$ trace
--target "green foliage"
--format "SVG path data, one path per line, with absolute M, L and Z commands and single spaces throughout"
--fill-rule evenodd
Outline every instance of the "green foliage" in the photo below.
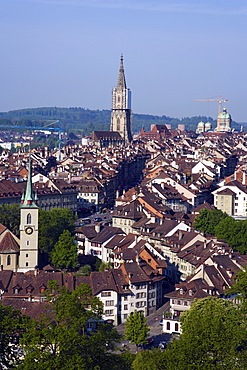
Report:
M 85 266 L 81 266 L 79 270 L 79 273 L 83 275 L 89 276 L 92 270 L 91 266 L 89 265 L 83 265 Z
M 97 332 L 93 333 L 89 336 L 85 333 L 85 327 L 88 319 L 99 319 L 102 312 L 102 304 L 97 297 L 93 296 L 90 288 L 87 284 L 82 284 L 70 293 L 64 286 L 60 292 L 53 281 L 48 287 L 47 296 L 49 303 L 46 315 L 42 317 L 39 321 L 32 320 L 31 324 L 23 336 L 22 343 L 26 352 L 26 356 L 17 369 L 29 370 L 58 369 L 65 370 L 69 369 L 82 370 L 80 369 L 90 370 L 101 369 L 99 370 L 118 369 L 130 369 L 129 365 L 128 357 L 117 357 L 116 344 L 121 337 L 115 329 L 109 324 L 104 324 L 100 325 Z
M 106 263 L 108 262 L 104 262 L 102 261 L 99 267 L 99 271 L 104 271 L 108 269 L 111 269 L 112 267 L 111 263 L 110 262 Z
M 245 361 L 246 352 L 245 345 L 247 337 L 246 326 L 246 319 L 242 314 L 240 308 L 235 306 L 231 301 L 225 300 L 218 298 L 209 297 L 199 300 L 195 300 L 189 310 L 181 315 L 182 334 L 178 340 L 174 339 L 170 347 L 166 350 L 166 354 L 169 370 L 206 369 L 246 369 L 246 359 Z
M 69 209 L 55 208 L 49 211 L 39 210 L 39 248 L 50 255 L 52 251 L 55 244 L 57 243 L 60 236 L 64 230 L 68 230 L 72 234 L 75 228 L 74 221 L 75 217 Z
M 247 268 L 246 266 L 244 270 L 241 270 L 243 269 L 238 270 L 234 279 L 234 285 L 230 288 L 228 289 L 227 294 L 239 294 L 239 296 L 244 302 L 246 305 L 247 295 Z
M 39 107 L 41 108 L 24 109 L 0 113 L 0 121 L 5 122 L 9 125 L 17 124 L 23 126 L 27 125 L 25 121 L 27 119 L 32 121 L 30 125 L 43 127 L 45 123 L 47 124 L 46 120 L 59 120 L 62 128 L 67 130 L 76 129 L 80 130 L 85 136 L 96 130 L 109 130 L 111 110 L 91 110 L 79 107 L 64 108 L 52 107 Z M 187 130 L 195 130 L 199 121 L 208 121 L 208 120 L 216 126 L 216 121 L 209 117 L 204 116 L 184 117 L 180 119 L 178 118 L 173 118 L 163 115 L 162 116 L 143 114 L 139 114 L 133 113 L 133 132 L 139 132 L 143 126 L 149 132 L 151 124 L 160 124 L 158 125 L 170 124 L 172 128 L 177 128 L 178 124 L 185 124 Z M 236 128 L 240 128 L 240 125 L 235 122 L 232 122 L 232 126 Z
M 168 369 L 166 366 L 166 353 L 161 351 L 158 349 L 153 349 L 150 351 L 142 351 L 136 354 L 136 357 L 132 364 L 132 369 L 135 370 L 159 370 Z
M 215 236 L 215 228 L 218 223 L 223 219 L 227 217 L 227 214 L 222 212 L 221 210 L 209 210 L 205 208 L 200 211 L 200 212 L 199 216 L 195 218 L 194 227 L 195 229 L 200 230 L 211 235 Z
M 147 341 L 149 330 L 148 326 L 146 322 L 146 318 L 145 318 L 143 313 L 141 312 L 134 311 L 134 313 L 132 313 L 128 316 L 126 321 L 125 323 L 126 327 L 125 334 L 126 339 L 130 341 L 133 344 L 143 344 L 147 343 Z
M 51 253 L 51 259 L 52 265 L 56 267 L 56 268 L 67 269 L 73 269 L 77 266 L 78 262 L 77 248 L 74 237 L 72 236 L 68 230 L 64 230 L 64 231 L 60 236 Z
M 16 203 L 12 203 L 14 204 L 4 204 L 0 205 L 0 222 L 16 235 L 20 234 L 19 233 L 20 217 L 20 205 Z
M 236 220 L 224 213 L 220 210 L 211 210 L 203 209 L 195 220 L 194 226 L 195 228 L 217 237 L 219 239 L 223 239 L 235 250 L 243 254 L 247 254 L 247 220 Z
M 28 317 L 22 316 L 20 311 L 14 309 L 10 306 L 3 306 L 0 301 L 0 369 L 11 369 L 18 360 L 18 356 L 16 352 L 13 351 L 12 346 L 9 345 L 12 341 L 14 337 L 18 338 L 22 333 L 28 322 Z

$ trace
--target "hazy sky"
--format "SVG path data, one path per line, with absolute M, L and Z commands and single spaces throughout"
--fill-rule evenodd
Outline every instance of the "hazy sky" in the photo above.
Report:
M 65 107 L 82 107 L 92 109 L 111 109 L 111 90 L 116 84 L 118 75 L 120 56 L 123 52 L 127 84 L 132 92 L 132 108 L 134 113 L 141 113 L 183 117 L 199 115 L 217 117 L 217 102 L 193 102 L 192 99 L 216 98 L 221 95 L 230 101 L 224 104 L 234 120 L 238 122 L 247 122 L 247 81 L 246 77 L 247 41 L 247 0 L 159 0 L 155 1 L 149 0 L 0 0 L 0 48 L 1 52 L 0 65 L 0 111 L 25 108 L 50 106 Z

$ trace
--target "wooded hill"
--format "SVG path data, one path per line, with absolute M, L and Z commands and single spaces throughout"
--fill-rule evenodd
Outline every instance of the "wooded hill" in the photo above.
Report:
M 47 126 L 47 120 L 53 121 L 59 120 L 61 128 L 70 131 L 80 131 L 84 136 L 88 135 L 95 130 L 110 130 L 110 120 L 111 110 L 91 110 L 83 108 L 71 107 L 73 108 L 44 107 L 42 108 L 35 108 L 16 110 L 5 112 L 0 112 L 0 125 L 37 126 Z M 186 130 L 191 130 L 195 131 L 198 122 L 202 120 L 204 122 L 210 121 L 215 128 L 217 122 L 210 117 L 201 116 L 187 117 L 181 119 L 173 118 L 163 115 L 163 116 L 133 113 L 133 126 L 132 128 L 134 133 L 139 133 L 139 132 L 143 126 L 147 132 L 152 124 L 170 124 L 173 129 L 177 128 L 178 124 L 184 124 Z M 232 126 L 239 131 L 241 125 L 233 121 Z

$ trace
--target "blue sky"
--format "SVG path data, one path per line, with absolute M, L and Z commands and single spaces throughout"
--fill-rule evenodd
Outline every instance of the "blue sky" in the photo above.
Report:
M 0 0 L 0 46 L 1 50 L 0 67 L 0 111 L 25 108 L 50 106 L 65 107 L 82 107 L 92 109 L 111 109 L 111 90 L 116 85 L 118 73 L 120 56 L 123 52 L 127 84 L 132 92 L 132 108 L 134 113 L 165 115 L 173 117 L 185 117 L 199 115 L 217 116 L 217 102 L 195 102 L 191 99 L 201 99 L 216 98 L 220 95 L 230 100 L 224 104 L 236 122 L 247 122 L 247 113 L 245 108 L 247 100 L 246 62 L 247 54 L 247 4 L 245 0 L 199 0 L 189 1 L 145 0 Z

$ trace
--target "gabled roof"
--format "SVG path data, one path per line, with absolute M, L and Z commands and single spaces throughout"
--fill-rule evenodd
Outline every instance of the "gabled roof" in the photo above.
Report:
M 114 227 L 110 226 L 105 226 L 103 230 L 102 230 L 97 234 L 95 238 L 92 239 L 92 242 L 99 243 L 103 243 L 114 236 L 114 235 L 119 234 L 125 235 L 125 234 L 121 228 Z
M 0 253 L 18 253 L 20 249 L 19 245 L 14 237 L 10 231 L 6 231 L 0 243 Z

